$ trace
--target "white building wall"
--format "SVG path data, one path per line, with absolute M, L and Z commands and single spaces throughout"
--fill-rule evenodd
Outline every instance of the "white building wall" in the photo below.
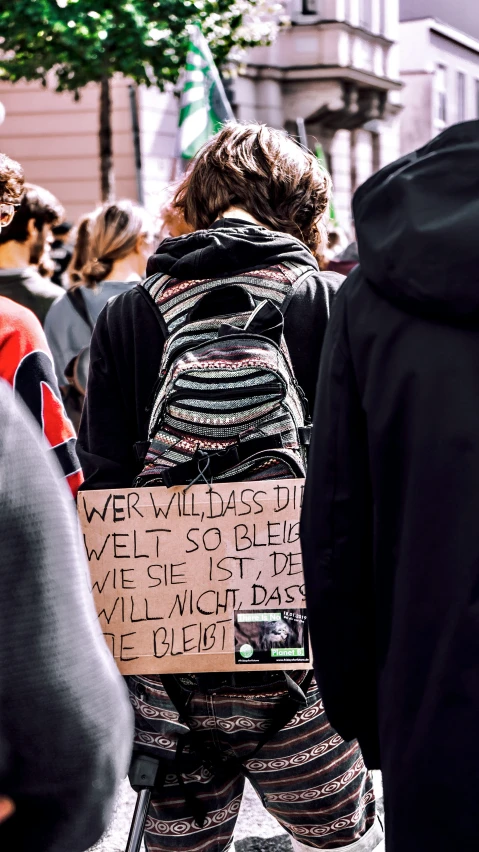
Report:
M 403 22 L 400 27 L 401 77 L 405 85 L 404 96 L 404 109 L 401 119 L 401 152 L 405 153 L 421 146 L 448 126 L 462 119 L 459 108 L 458 88 L 458 73 L 463 74 L 465 79 L 465 101 L 464 120 L 479 118 L 479 41 L 466 36 L 459 31 L 431 19 Z M 446 119 L 441 118 L 439 108 L 439 65 L 445 68 Z
M 399 158 L 400 154 L 400 113 L 391 121 L 384 123 L 380 131 L 378 143 L 379 145 L 379 167 L 381 168 Z
M 371 0 L 371 33 L 344 25 L 344 20 L 356 27 L 365 13 L 358 0 L 318 0 L 318 8 L 328 24 L 295 26 L 284 32 L 272 46 L 251 51 L 249 70 L 235 82 L 236 112 L 240 120 L 260 120 L 277 127 L 288 126 L 300 115 L 307 119 L 324 106 L 332 113 L 342 111 L 344 94 L 338 77 L 329 68 L 344 69 L 345 79 L 354 81 L 354 74 L 373 74 L 378 78 L 398 79 L 398 54 L 396 48 L 374 35 L 381 34 L 391 39 L 396 38 L 398 23 L 398 0 Z M 34 85 L 0 83 L 0 100 L 6 105 L 7 117 L 0 129 L 0 149 L 23 162 L 29 180 L 43 184 L 57 194 L 66 207 L 69 218 L 76 218 L 96 205 L 100 198 L 98 144 L 98 88 L 93 85 L 84 90 L 77 104 L 69 94 L 61 95 Z M 172 93 L 140 87 L 137 92 L 142 162 L 139 193 L 135 159 L 133 129 L 127 80 L 120 78 L 113 83 L 113 144 L 118 196 L 143 197 L 146 207 L 156 214 L 164 198 L 165 190 L 175 178 L 175 152 L 179 102 Z M 318 138 L 331 158 L 337 211 L 345 228 L 349 228 L 352 191 L 373 169 L 390 161 L 398 154 L 397 118 L 389 107 L 384 122 L 372 122 L 380 126 L 357 132 L 353 146 L 349 129 L 323 133 L 319 119 L 309 132 Z M 401 95 L 393 91 L 388 94 L 389 105 L 396 103 Z M 300 11 L 301 0 L 292 0 Z
M 411 72 L 425 71 L 432 69 L 430 53 L 430 26 L 431 22 L 428 18 L 427 20 L 407 21 L 400 23 L 399 28 L 400 62 L 400 70 L 401 74 Z
M 477 86 L 479 79 L 479 41 L 476 42 L 477 48 L 475 53 L 461 45 L 450 42 L 432 30 L 430 44 L 430 57 L 434 71 L 440 63 L 446 67 L 447 91 L 447 104 L 448 114 L 446 126 L 461 120 L 459 112 L 458 93 L 458 74 L 462 73 L 465 77 L 465 110 L 464 119 L 467 120 L 479 117 L 478 112 Z M 436 121 L 435 128 L 441 130 L 441 125 Z
M 340 117 L 345 109 L 345 85 L 358 85 L 363 94 L 369 85 L 374 91 L 373 75 L 379 81 L 399 80 L 399 53 L 396 43 L 399 32 L 399 0 L 316 0 L 317 15 L 304 15 L 301 0 L 289 0 L 288 9 L 295 24 L 281 33 L 271 47 L 252 49 L 248 54 L 245 77 L 239 77 L 234 85 L 237 117 L 242 120 L 260 120 L 275 126 L 286 126 L 293 131 L 297 117 L 305 119 L 310 144 L 320 141 L 329 159 L 333 179 L 335 208 L 342 227 L 350 231 L 352 192 L 375 170 L 399 156 L 399 121 L 400 91 L 386 91 L 388 103 L 383 120 L 370 120 L 372 126 L 352 132 L 347 129 L 333 130 L 335 113 Z M 333 120 L 325 127 L 322 117 L 326 111 Z M 367 17 L 369 29 L 363 28 Z M 312 0 L 308 8 L 315 8 Z
M 335 135 L 330 148 L 331 169 L 333 177 L 333 181 L 334 203 L 336 215 L 342 227 L 348 232 L 351 224 L 351 202 L 353 189 L 351 181 L 351 144 L 349 131 L 345 130 L 340 130 Z
M 358 129 L 355 133 L 355 143 L 354 147 L 356 159 L 356 172 L 357 176 L 356 183 L 358 187 L 370 177 L 374 170 L 372 136 L 371 132 L 363 129 Z

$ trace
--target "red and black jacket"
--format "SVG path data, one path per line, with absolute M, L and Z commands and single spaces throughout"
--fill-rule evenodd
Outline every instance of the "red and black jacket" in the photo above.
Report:
M 54 370 L 51 354 L 43 331 L 39 321 L 30 310 L 5 297 L 0 297 L 0 377 L 11 385 L 15 393 L 19 395 L 36 419 L 62 470 L 74 497 L 83 479 L 81 468 L 76 453 L 76 438 L 74 429 L 65 412 Z

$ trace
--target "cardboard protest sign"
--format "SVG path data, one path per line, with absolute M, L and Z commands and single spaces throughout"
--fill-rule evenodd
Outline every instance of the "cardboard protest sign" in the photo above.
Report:
M 277 668 L 302 669 L 311 667 L 299 534 L 299 522 L 304 480 L 282 480 L 161 488 L 121 489 L 80 493 L 78 503 L 82 531 L 91 574 L 92 591 L 103 632 L 122 674 L 141 674 L 219 671 L 266 670 Z

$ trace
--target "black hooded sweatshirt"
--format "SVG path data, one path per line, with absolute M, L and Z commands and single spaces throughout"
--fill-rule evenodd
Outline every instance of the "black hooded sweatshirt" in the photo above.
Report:
M 141 285 L 109 301 L 98 318 L 91 344 L 90 376 L 78 441 L 78 453 L 85 477 L 84 489 L 130 487 L 142 467 L 134 448 L 135 443 L 147 440 L 152 390 L 157 380 L 165 340 L 157 309 Z M 215 278 L 268 268 L 289 261 L 314 270 L 295 291 L 285 316 L 285 335 L 297 379 L 306 394 L 312 412 L 319 359 L 332 297 L 343 278 L 333 273 L 319 273 L 316 261 L 310 251 L 296 239 L 241 220 L 219 220 L 209 229 L 164 241 L 148 262 L 147 274 L 165 273 L 180 281 Z
M 386 843 L 388 852 L 470 852 L 479 849 L 479 737 L 479 277 L 479 121 L 452 127 L 421 150 L 387 167 L 368 181 L 355 195 L 354 210 L 361 266 L 348 277 L 336 299 L 323 350 L 314 420 L 315 424 L 302 519 L 302 543 L 315 666 L 330 722 L 345 739 L 358 738 L 368 765 L 383 770 L 386 808 Z

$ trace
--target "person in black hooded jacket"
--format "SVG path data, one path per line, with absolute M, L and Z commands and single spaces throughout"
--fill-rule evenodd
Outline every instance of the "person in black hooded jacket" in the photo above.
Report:
M 479 533 L 479 259 L 477 234 L 479 219 L 479 121 L 453 126 L 423 148 L 380 171 L 358 190 L 353 203 L 361 266 L 350 275 L 338 294 L 323 348 L 314 420 L 315 424 L 302 519 L 302 543 L 315 666 L 330 720 L 345 739 L 358 738 L 368 766 L 382 769 L 385 791 L 387 852 L 444 852 L 479 849 L 479 749 L 477 731 L 479 715 Z M 338 642 L 327 641 L 340 624 Z
M 135 712 L 137 746 L 167 760 L 174 756 L 179 729 L 192 728 L 222 772 L 210 772 L 200 752 L 192 752 L 196 765 L 188 770 L 186 787 L 172 779 L 152 803 L 145 838 L 148 852 L 177 852 L 180 832 L 182 852 L 222 852 L 230 848 L 244 780 L 240 765 L 246 761 L 250 775 L 261 791 L 264 803 L 291 834 L 295 852 L 314 848 L 370 852 L 382 844 L 382 833 L 375 818 L 374 792 L 357 744 L 346 746 L 328 724 L 315 681 L 307 688 L 309 676 L 299 671 L 292 673 L 295 689 L 304 687 L 304 706 L 262 745 L 261 732 L 279 716 L 290 687 L 284 672 L 270 672 L 176 676 L 174 683 L 188 705 L 178 720 L 159 675 L 127 677 Z M 148 263 L 148 273 L 171 276 L 161 293 L 177 303 L 192 282 L 217 280 L 219 309 L 224 279 L 247 272 L 263 280 L 263 286 L 285 286 L 285 276 L 294 269 L 302 276 L 286 311 L 284 332 L 296 377 L 312 407 L 318 366 L 332 293 L 341 281 L 337 276 L 320 274 L 314 254 L 321 242 L 321 219 L 328 206 L 330 181 L 316 159 L 282 133 L 261 125 L 228 125 L 200 151 L 191 170 L 178 190 L 175 203 L 195 232 L 164 242 Z M 87 488 L 129 487 L 142 468 L 134 446 L 148 440 L 148 415 L 165 340 L 163 318 L 145 287 L 139 286 L 109 302 L 98 319 L 91 346 L 91 367 L 78 445 Z M 211 809 L 203 819 L 196 812 L 206 804 Z M 258 761 L 248 760 L 261 745 Z

